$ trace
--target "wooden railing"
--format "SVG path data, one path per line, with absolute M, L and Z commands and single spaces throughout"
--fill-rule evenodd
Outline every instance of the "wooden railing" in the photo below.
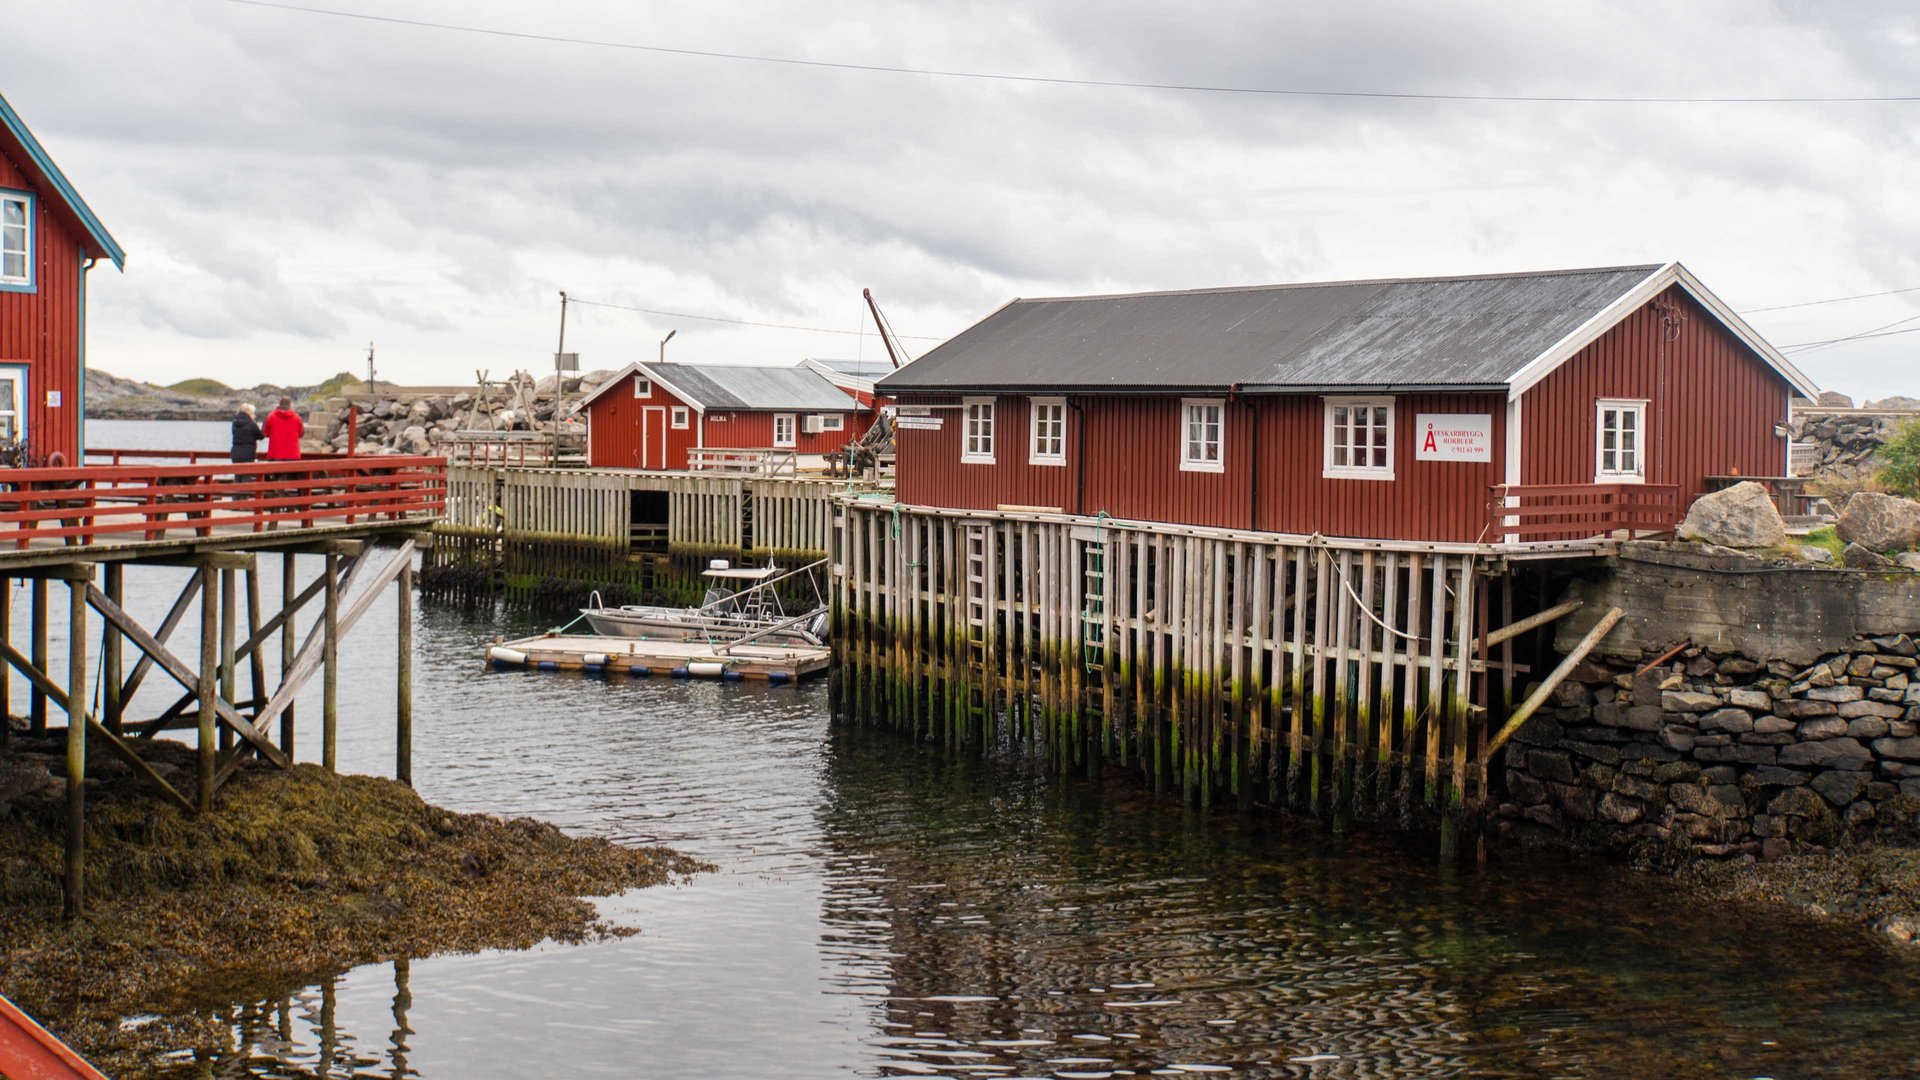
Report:
M 1496 485 L 1491 487 L 1485 541 L 1491 543 L 1528 543 L 1642 536 L 1672 531 L 1680 516 L 1677 485 L 1615 483 L 1564 485 Z
M 451 433 L 439 450 L 451 463 L 464 465 L 512 467 L 550 467 L 585 464 L 585 436 L 567 432 L 557 437 L 550 431 L 519 431 L 497 432 L 459 430 Z
M 790 449 L 745 449 L 696 447 L 688 450 L 689 470 L 766 477 L 793 477 L 798 475 L 797 452 Z
M 34 541 L 80 545 L 163 539 L 179 535 L 211 536 L 214 532 L 257 531 L 285 524 L 307 527 L 438 518 L 446 504 L 446 462 L 439 457 L 384 455 L 372 457 L 335 456 L 294 461 L 173 465 L 145 464 L 0 470 L 0 544 L 24 548 Z

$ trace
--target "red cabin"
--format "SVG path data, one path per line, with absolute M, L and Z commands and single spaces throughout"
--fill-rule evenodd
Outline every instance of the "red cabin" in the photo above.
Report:
M 1679 264 L 1432 279 L 1381 280 L 1014 301 L 877 384 L 898 405 L 897 496 L 902 503 L 964 509 L 1033 510 L 1330 537 L 1446 542 L 1571 538 L 1594 523 L 1667 528 L 1715 476 L 1786 476 L 1788 398 L 1817 393 L 1810 381 Z M 1536 515 L 1546 505 L 1572 508 L 1558 517 Z M 1561 521 L 1561 536 L 1536 523 Z
M 5 99 L 0 96 L 0 445 L 18 454 L 23 463 L 44 463 L 58 451 L 69 465 L 81 465 L 84 412 L 86 273 L 98 259 L 110 259 L 117 269 L 124 266 L 124 253 Z
M 600 467 L 681 470 L 699 466 L 704 451 L 746 450 L 792 451 L 799 469 L 824 467 L 824 456 L 863 436 L 876 416 L 873 406 L 857 399 L 855 388 L 844 389 L 806 364 L 791 366 L 703 365 L 676 363 L 630 364 L 586 399 L 589 465 Z

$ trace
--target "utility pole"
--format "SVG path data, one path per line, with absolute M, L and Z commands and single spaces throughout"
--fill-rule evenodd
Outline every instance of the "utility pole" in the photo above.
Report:
M 664 364 L 664 351 L 667 343 L 677 332 L 677 328 L 671 331 L 659 342 L 659 361 Z
M 552 454 L 553 460 L 557 462 L 560 447 L 562 387 L 562 373 L 565 327 L 568 298 L 567 293 L 563 290 L 559 292 L 560 300 L 559 334 L 555 357 L 555 384 L 553 420 L 554 441 Z
M 368 372 L 367 381 L 369 389 L 371 390 L 376 379 L 375 362 L 375 352 L 374 343 L 370 341 L 367 353 L 367 370 Z

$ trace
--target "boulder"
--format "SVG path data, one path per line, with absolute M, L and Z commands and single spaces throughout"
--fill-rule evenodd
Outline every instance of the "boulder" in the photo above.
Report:
M 394 448 L 403 453 L 417 455 L 431 453 L 432 447 L 424 426 L 418 424 L 404 428 Z
M 1920 545 L 1920 502 L 1875 492 L 1860 492 L 1849 498 L 1835 525 L 1836 533 L 1840 539 L 1878 553 L 1888 553 L 1908 550 Z
M 1835 391 L 1828 390 L 1820 392 L 1816 400 L 1819 406 L 1831 408 L 1854 408 L 1854 402 L 1848 395 Z
M 1903 552 L 1894 556 L 1896 564 L 1910 571 L 1920 572 L 1920 552 Z
M 1858 543 L 1848 543 L 1842 552 L 1842 564 L 1849 569 L 1879 571 L 1895 569 L 1899 564 L 1885 556 L 1875 552 Z
M 1760 483 L 1745 481 L 1723 490 L 1705 495 L 1694 501 L 1678 531 L 1678 537 L 1683 540 L 1702 542 L 1737 549 L 1766 548 L 1783 544 L 1786 538 L 1785 527 L 1771 496 Z

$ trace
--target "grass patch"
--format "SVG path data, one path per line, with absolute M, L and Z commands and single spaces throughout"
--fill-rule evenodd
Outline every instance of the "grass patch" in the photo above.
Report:
M 210 378 L 191 378 L 169 385 L 166 389 L 201 397 L 222 397 L 234 393 L 233 389 L 218 381 Z
M 1837 564 L 1841 557 L 1846 544 L 1838 536 L 1833 526 L 1823 526 L 1797 538 L 1797 542 L 1803 546 L 1819 548 L 1830 552 Z
M 345 388 L 362 384 L 363 380 L 349 372 L 340 372 L 321 383 L 313 392 L 313 397 L 324 398 L 337 395 Z
M 0 982 L 14 1000 L 111 1075 L 157 1072 L 170 1051 L 212 1052 L 230 1038 L 211 1008 L 239 997 L 288 992 L 359 964 L 439 953 L 529 947 L 549 939 L 572 942 L 631 933 L 601 921 L 587 898 L 657 884 L 704 867 L 665 849 L 636 850 L 604 840 L 570 837 L 546 822 L 454 813 L 429 805 L 402 783 L 372 777 L 335 775 L 309 764 L 284 772 L 255 764 L 222 787 L 216 813 L 196 818 L 148 795 L 124 765 L 98 758 L 89 769 L 88 866 L 89 916 L 70 925 L 59 918 L 64 786 L 53 743 L 16 736 L 11 750 L 0 753 L 0 783 L 11 806 L 0 829 Z M 190 792 L 194 761 L 187 747 L 162 740 L 152 745 L 157 768 Z M 135 1013 L 156 1013 L 166 1019 L 123 1032 L 119 1020 Z

